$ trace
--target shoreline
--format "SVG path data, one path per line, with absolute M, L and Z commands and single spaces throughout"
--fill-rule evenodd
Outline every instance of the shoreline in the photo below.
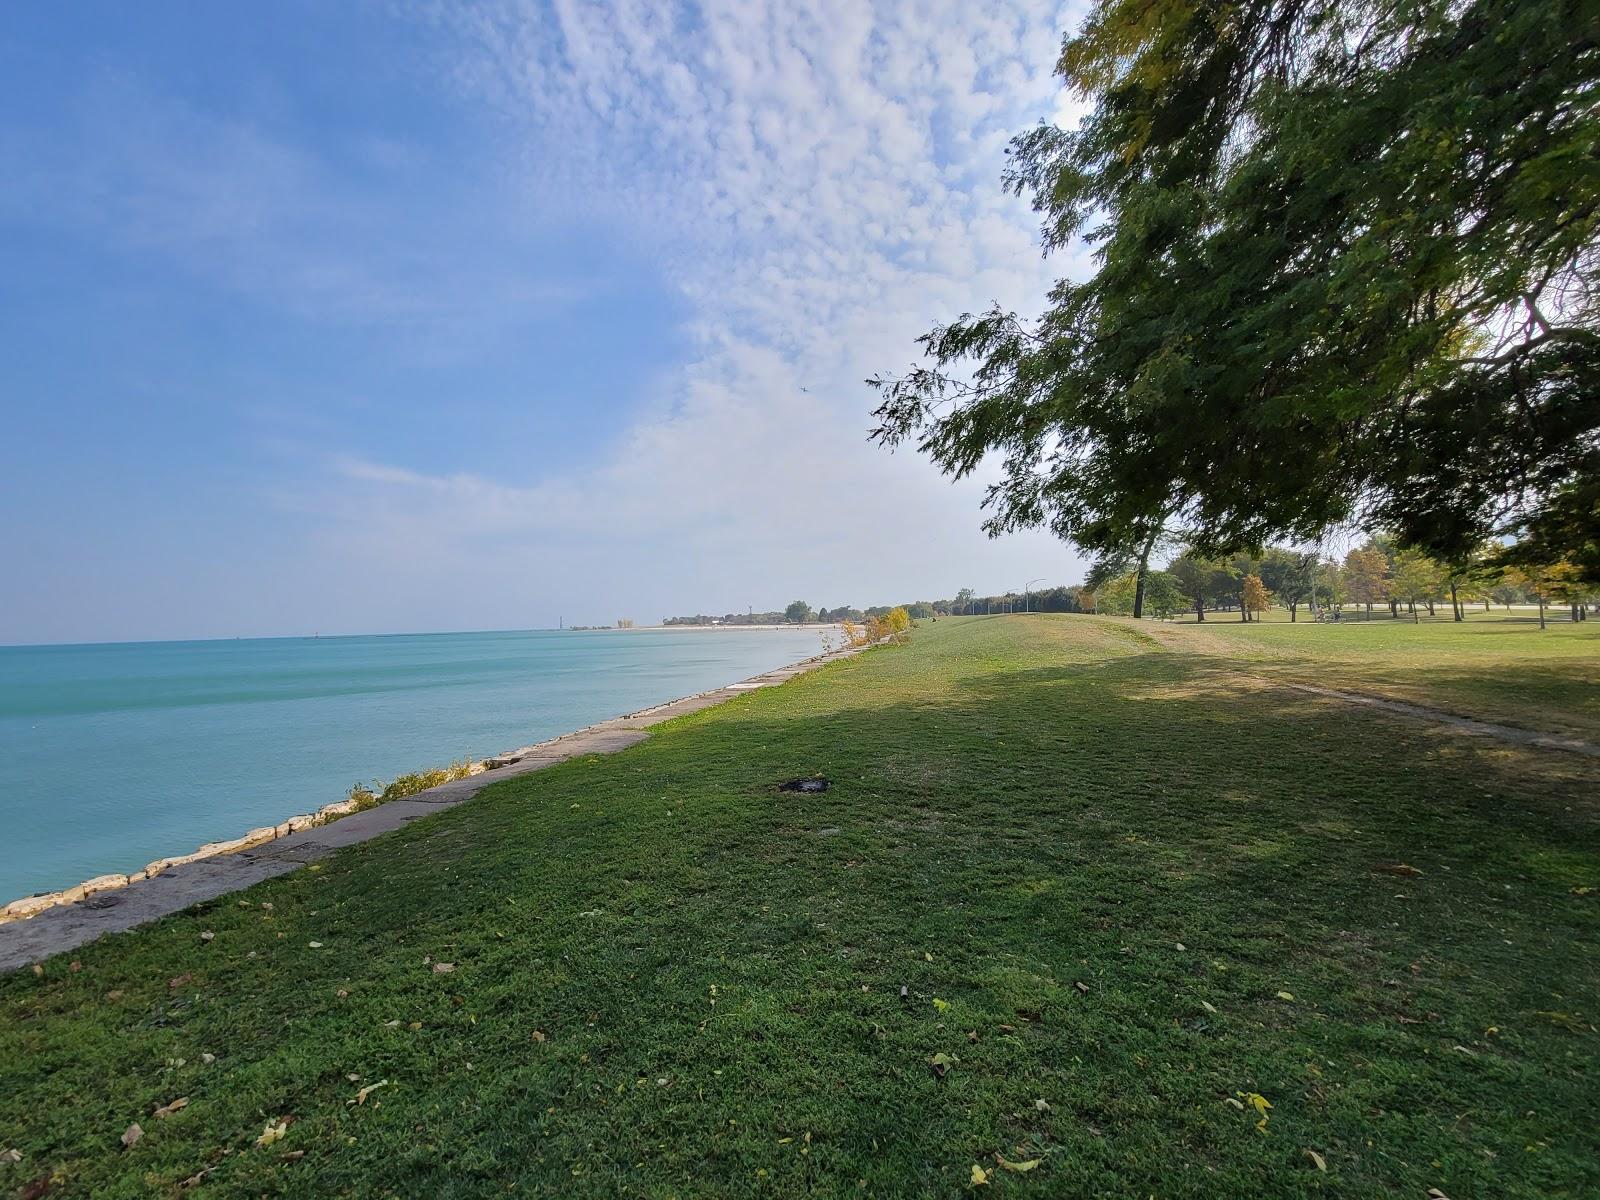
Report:
M 180 866 L 254 849 L 295 833 L 328 824 L 375 806 L 370 798 L 357 799 L 353 791 L 316 808 L 251 828 L 236 836 L 216 836 L 224 830 L 213 830 L 212 838 L 186 853 L 159 854 L 142 867 L 127 871 L 109 870 L 69 885 L 0 898 L 0 929 L 14 921 L 31 919 L 52 908 L 127 888 Z M 475 776 L 513 759 L 517 751 L 503 751 L 476 759 L 452 762 L 439 769 L 428 765 L 395 775 L 395 781 L 415 780 L 416 776 L 448 772 L 445 782 Z M 704 631 L 716 628 L 769 628 L 823 635 L 821 649 L 773 669 L 785 667 L 829 651 L 833 644 L 826 634 L 837 627 L 814 623 L 803 626 L 685 626 L 690 631 Z M 680 627 L 666 626 L 625 627 L 578 631 L 583 632 L 641 632 L 672 631 Z M 381 803 L 411 798 L 425 788 L 397 795 Z M 581 732 L 582 728 L 553 734 L 549 741 Z
M 190 855 L 159 859 L 132 875 L 103 875 L 60 891 L 20 898 L 0 908 L 0 973 L 113 933 L 124 931 L 309 864 L 345 846 L 357 844 L 399 828 L 417 818 L 463 803 L 491 784 L 587 754 L 616 752 L 648 738 L 648 727 L 787 680 L 861 652 L 863 645 L 828 649 L 761 674 L 597 722 L 577 730 L 480 760 L 469 774 L 403 798 L 358 808 L 349 798 L 226 841 L 207 843 Z

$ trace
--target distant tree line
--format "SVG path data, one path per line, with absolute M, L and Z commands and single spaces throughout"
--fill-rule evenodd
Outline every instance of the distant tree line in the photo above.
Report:
M 1165 620 L 1190 611 L 1199 622 L 1222 615 L 1248 622 L 1277 607 L 1298 622 L 1303 612 L 1315 620 L 1342 619 L 1348 609 L 1365 620 L 1384 607 L 1389 618 L 1435 616 L 1444 605 L 1456 621 L 1463 620 L 1469 604 L 1537 605 L 1542 625 L 1551 606 L 1563 605 L 1578 622 L 1600 607 L 1600 585 L 1588 582 L 1571 563 L 1507 565 L 1491 545 L 1462 565 L 1447 565 L 1389 535 L 1378 535 L 1336 560 L 1312 551 L 1274 545 L 1258 555 L 1205 556 L 1190 548 L 1173 556 L 1164 569 L 1144 569 L 1143 613 Z M 1091 566 L 1082 584 L 986 595 L 965 587 L 948 599 L 921 599 L 892 605 L 817 607 L 798 599 L 781 611 L 669 617 L 666 625 L 772 625 L 879 621 L 900 608 L 913 620 L 1030 612 L 1134 615 L 1140 587 L 1138 565 L 1107 557 Z

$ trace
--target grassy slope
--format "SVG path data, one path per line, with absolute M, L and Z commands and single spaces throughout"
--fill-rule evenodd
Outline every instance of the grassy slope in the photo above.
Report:
M 1313 1196 L 1575 1196 L 1600 1194 L 1600 1137 L 1586 1116 L 1599 1083 L 1600 890 L 1597 820 L 1600 768 L 1583 759 L 1441 736 L 1417 724 L 1230 684 L 1213 659 L 1163 649 L 1141 632 L 1089 618 L 941 620 L 904 649 L 883 650 L 667 726 L 641 747 L 502 784 L 472 804 L 204 910 L 48 963 L 0 982 L 0 1143 L 25 1157 L 0 1169 L 0 1189 L 54 1173 L 56 1195 L 151 1196 L 212 1165 L 197 1195 L 958 1195 L 995 1153 L 1044 1163 L 1028 1175 L 995 1171 L 993 1195 Z M 836 781 L 821 798 L 777 796 L 770 785 L 812 771 Z M 1273 1103 L 1266 1132 L 1225 1100 L 1260 1092 Z M 277 1145 L 253 1147 L 264 1122 L 295 1117 Z M 939 1051 L 960 1059 L 942 1082 L 927 1067 Z M 1414 879 L 1373 872 L 1401 860 L 1426 872 Z M 117 1137 L 136 1119 L 146 1136 L 126 1152 Z M 189 1107 L 161 1121 L 151 1109 L 182 1095 Z M 351 1105 L 359 1085 L 383 1081 L 364 1106 Z
M 1334 624 L 1276 621 L 1243 624 L 1235 620 L 1209 620 L 1203 625 L 1159 625 L 1174 648 L 1224 655 L 1267 674 L 1436 706 L 1460 714 L 1600 741 L 1600 622 L 1553 622 L 1541 632 L 1534 617 L 1469 610 L 1467 622 L 1458 625 L 1446 618 L 1413 624 L 1407 619 L 1350 620 Z

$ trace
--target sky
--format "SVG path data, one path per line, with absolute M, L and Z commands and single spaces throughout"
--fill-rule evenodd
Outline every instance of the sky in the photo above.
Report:
M 1070 548 L 1041 531 L 991 540 L 980 530 L 983 478 L 952 483 L 915 452 L 868 444 L 874 396 L 864 378 L 911 364 L 920 332 L 995 301 L 1031 315 L 1054 277 L 1083 269 L 1077 257 L 1042 258 L 1034 213 L 999 185 L 1008 137 L 1041 120 L 1070 121 L 1073 110 L 1049 70 L 1076 10 L 1056 2 L 831 2 L 323 4 L 300 0 L 257 6 L 89 1 L 8 6 L 0 29 L 0 643 L 541 627 L 706 612 L 880 603 L 1075 581 L 1083 567 Z

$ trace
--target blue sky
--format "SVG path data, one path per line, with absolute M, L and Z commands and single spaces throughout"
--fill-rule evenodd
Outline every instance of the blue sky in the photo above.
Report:
M 870 372 L 904 366 L 927 325 L 996 299 L 1029 310 L 1064 262 L 1041 262 L 1028 208 L 998 188 L 1005 137 L 1038 119 L 1067 119 L 1048 66 L 1071 11 L 1027 0 L 984 6 L 928 3 L 279 5 L 245 7 L 195 3 L 14 5 L 0 24 L 0 499 L 7 582 L 0 594 L 0 642 L 516 627 L 781 605 L 798 595 L 828 606 L 1018 586 L 1035 575 L 1065 581 L 1079 570 L 1070 551 L 1041 534 L 989 541 L 978 531 L 980 480 L 953 487 L 916 456 L 869 447 Z

